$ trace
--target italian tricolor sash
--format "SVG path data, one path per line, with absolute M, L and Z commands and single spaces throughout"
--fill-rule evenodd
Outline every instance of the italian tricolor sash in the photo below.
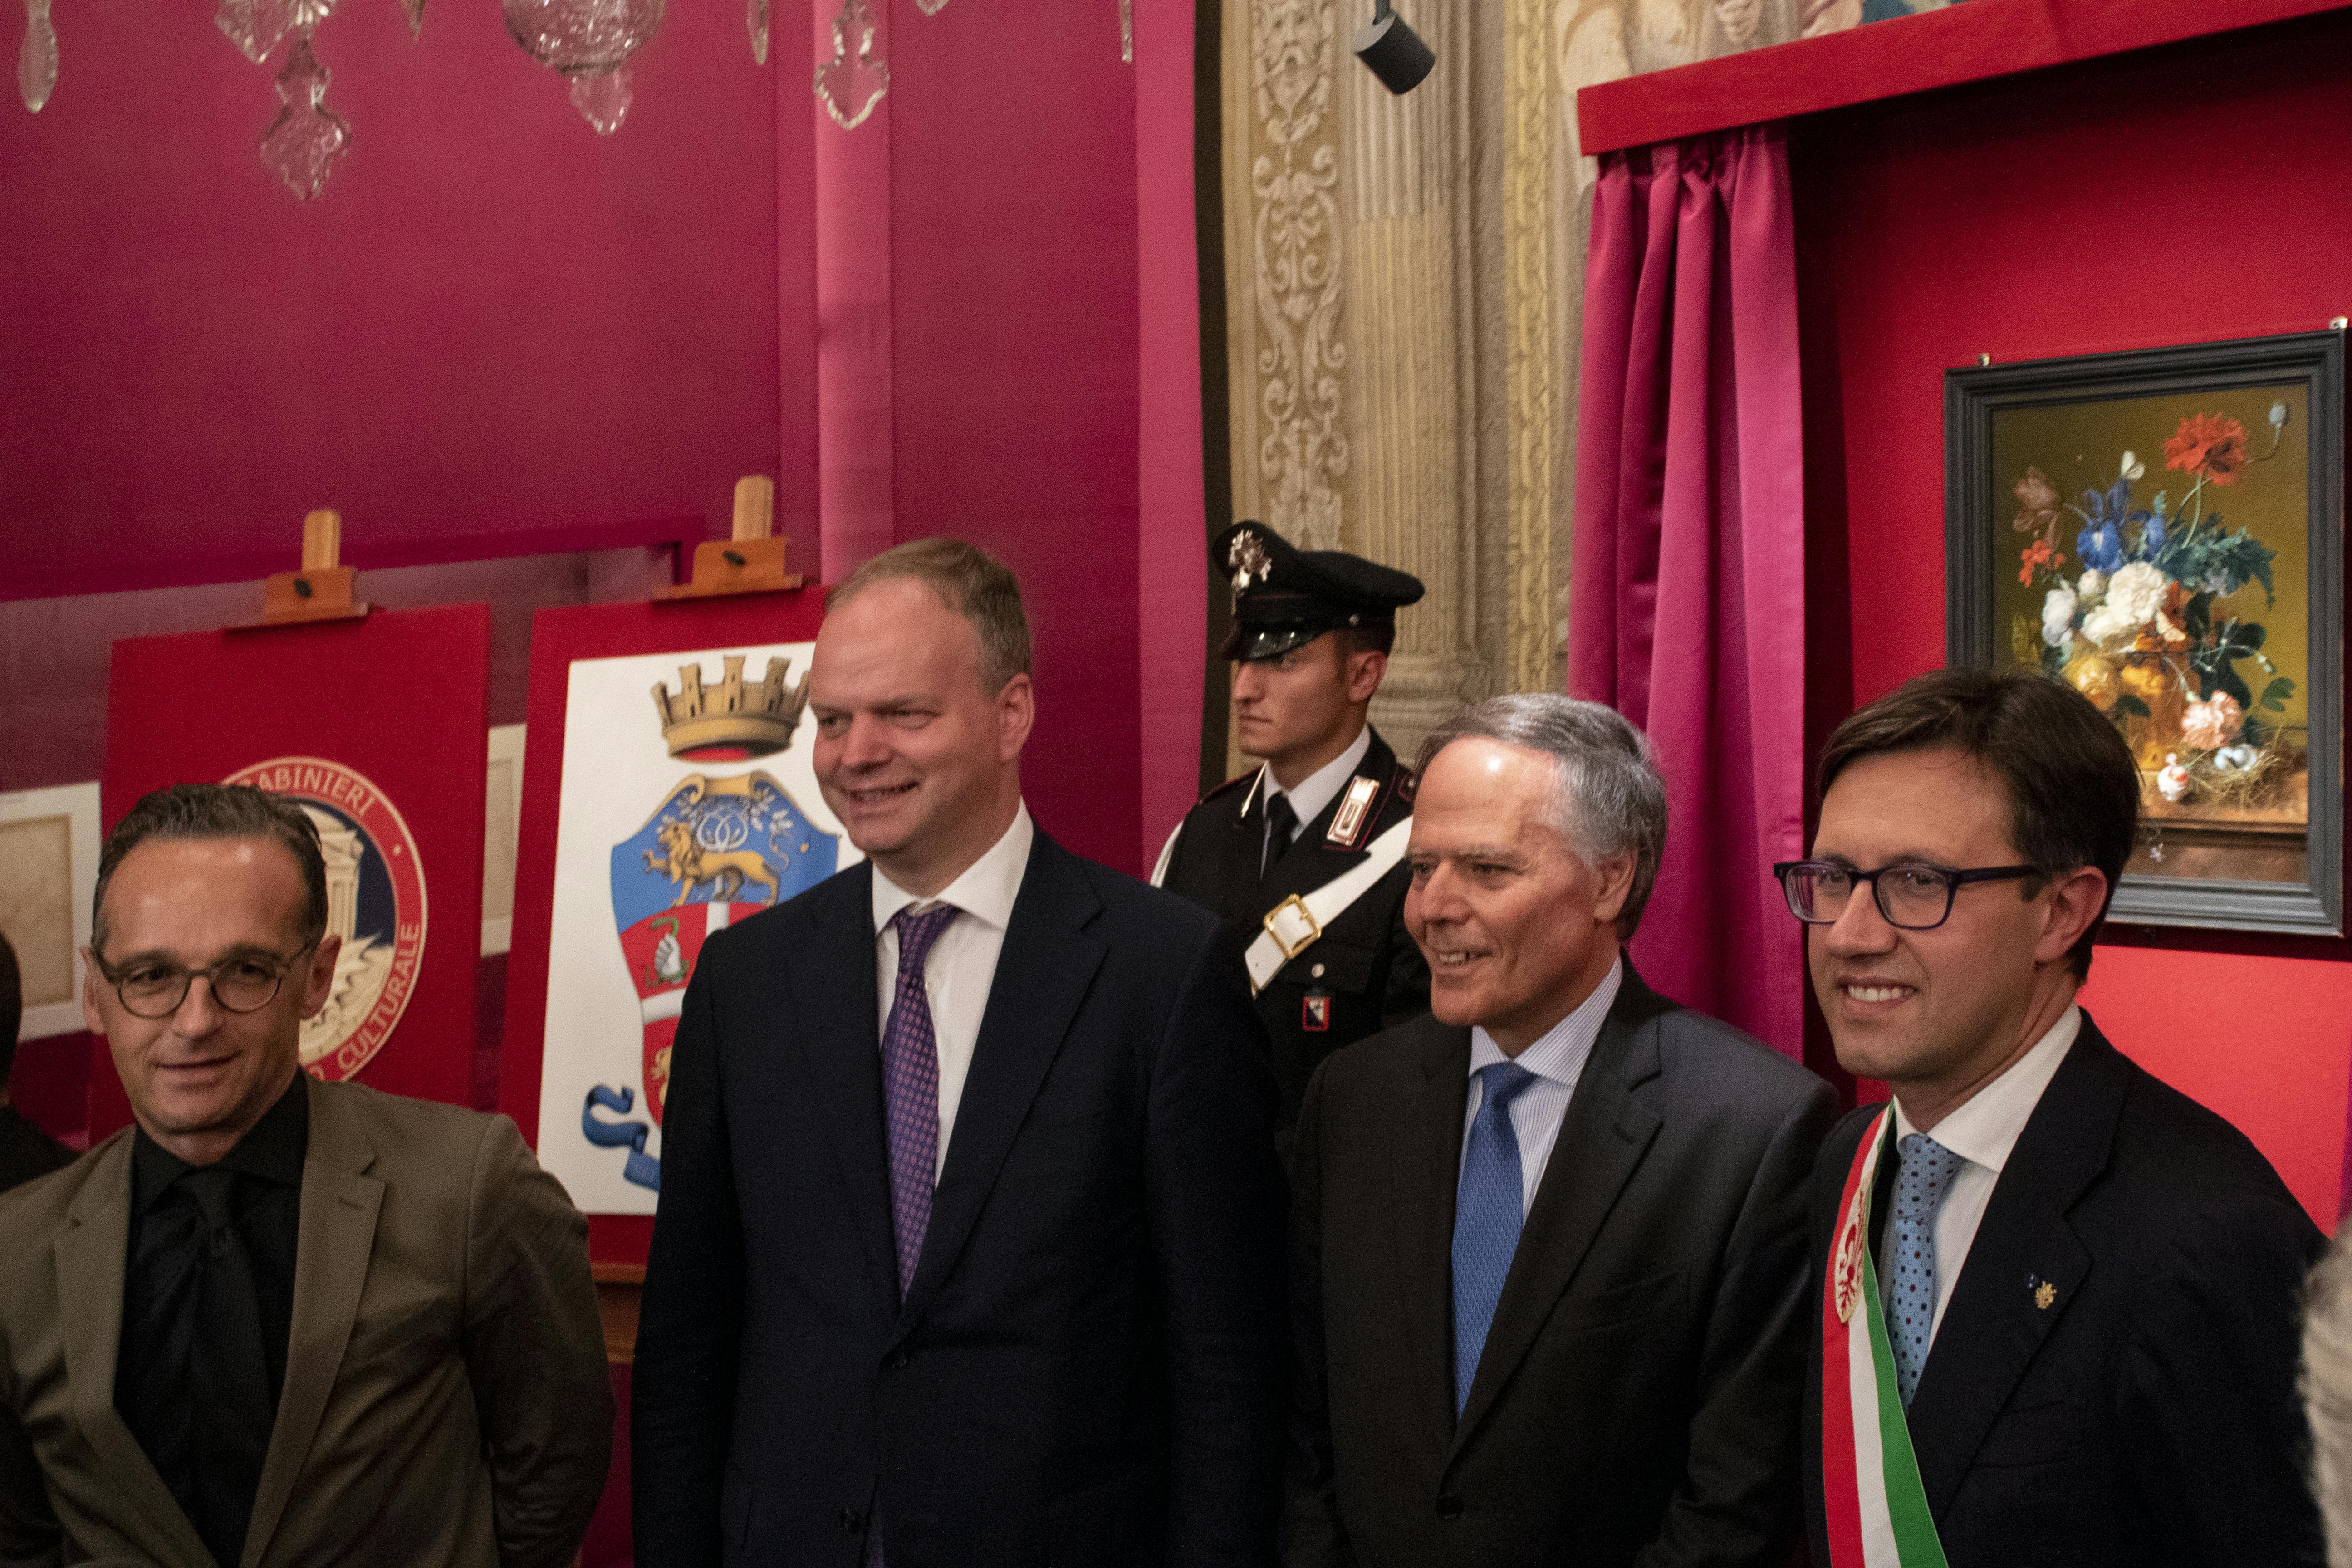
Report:
M 1822 1467 L 1827 1531 L 1833 1568 L 1948 1568 L 1910 1440 L 1868 1237 L 1870 1197 L 1879 1160 L 1892 1141 L 1892 1110 L 1885 1110 L 1861 1142 L 1843 1190 L 1828 1280 L 1822 1292 Z

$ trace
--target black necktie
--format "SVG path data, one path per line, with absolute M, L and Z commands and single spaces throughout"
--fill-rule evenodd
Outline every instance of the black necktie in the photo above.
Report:
M 1287 851 L 1298 825 L 1298 818 L 1286 793 L 1274 795 L 1267 808 L 1268 837 L 1262 859 L 1261 876 Z
M 186 1172 L 179 1184 L 203 1211 L 188 1389 L 203 1431 L 190 1450 L 197 1503 L 191 1523 L 218 1563 L 234 1564 L 240 1559 L 274 1419 L 277 1392 L 270 1388 L 252 1261 L 236 1222 L 237 1171 L 214 1166 Z

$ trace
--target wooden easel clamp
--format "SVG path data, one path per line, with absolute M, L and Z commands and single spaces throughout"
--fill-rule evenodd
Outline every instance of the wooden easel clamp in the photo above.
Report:
M 803 585 L 803 576 L 787 572 L 789 540 L 772 535 L 774 482 L 764 475 L 741 477 L 735 486 L 731 540 L 698 544 L 689 582 L 657 592 L 656 602 L 795 589 Z
M 340 564 L 341 519 L 337 510 L 322 509 L 309 512 L 304 521 L 300 570 L 272 574 L 263 584 L 263 611 L 260 618 L 228 629 L 247 629 L 313 622 L 365 618 L 372 606 L 352 598 L 356 569 Z

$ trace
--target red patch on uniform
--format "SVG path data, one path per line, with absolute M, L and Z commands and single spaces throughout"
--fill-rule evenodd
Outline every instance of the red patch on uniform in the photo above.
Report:
M 1329 1026 L 1329 1012 L 1331 998 L 1326 994 L 1308 994 L 1302 999 L 1302 1012 L 1301 1029 L 1306 1032 L 1328 1032 Z

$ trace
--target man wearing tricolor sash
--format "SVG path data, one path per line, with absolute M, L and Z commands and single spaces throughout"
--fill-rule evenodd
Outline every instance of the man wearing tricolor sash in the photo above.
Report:
M 2116 727 L 2071 687 L 2026 672 L 1948 669 L 1924 676 L 1846 720 L 1823 750 L 1820 824 L 1810 859 L 1777 867 L 1791 912 L 1807 926 L 1810 973 L 1842 1066 L 1894 1095 L 1850 1113 L 1829 1137 L 1813 1173 L 1813 1335 L 1804 1436 L 1815 1568 L 2012 1568 L 2019 1564 L 2318 1564 L 2318 1519 L 2305 1482 L 2306 1436 L 2295 1396 L 2297 1294 L 2322 1238 L 2264 1157 L 2231 1125 L 2137 1068 L 2109 1043 L 2076 1001 L 2108 901 L 2133 847 L 2142 779 Z

